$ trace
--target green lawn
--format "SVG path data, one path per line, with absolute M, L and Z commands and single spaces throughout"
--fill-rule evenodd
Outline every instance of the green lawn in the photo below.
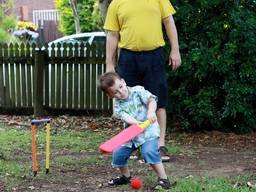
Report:
M 99 169 L 106 169 L 106 172 L 112 168 L 108 165 L 112 158 L 109 156 L 103 156 L 98 153 L 97 148 L 99 144 L 111 136 L 114 132 L 106 131 L 100 132 L 86 131 L 64 130 L 57 130 L 53 129 L 51 133 L 51 151 L 50 172 L 53 168 L 54 172 L 55 172 L 51 179 L 58 181 L 65 181 L 65 173 L 69 173 L 73 171 L 77 173 L 76 177 L 80 174 L 91 172 L 93 176 L 93 170 L 102 167 Z M 29 128 L 20 129 L 6 126 L 0 124 L 0 188 L 2 183 L 5 187 L 5 191 L 10 191 L 20 185 L 30 185 L 33 179 L 32 172 L 31 147 L 31 133 Z M 256 179 L 256 177 L 245 175 L 246 176 L 234 177 L 195 177 L 179 178 L 177 183 L 171 191 L 174 192 L 249 192 L 256 191 L 256 189 L 250 189 L 246 186 L 246 182 L 250 179 Z M 45 154 L 45 131 L 41 128 L 37 130 L 36 142 L 37 140 L 38 165 L 40 168 L 40 172 L 36 178 L 40 178 L 40 182 L 44 182 L 45 176 L 44 172 Z M 143 189 L 150 189 L 155 181 L 155 175 L 151 172 L 145 172 L 143 179 Z M 169 151 L 174 154 L 179 152 L 183 146 L 168 145 Z M 130 190 L 129 186 L 123 186 L 119 189 Z M 57 175 L 58 172 L 63 172 L 64 174 Z M 155 191 L 163 191 L 162 189 L 158 189 Z

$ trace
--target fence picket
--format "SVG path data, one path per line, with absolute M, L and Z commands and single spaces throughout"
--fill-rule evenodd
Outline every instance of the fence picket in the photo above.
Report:
M 10 87 L 11 103 L 11 107 L 17 106 L 16 105 L 16 84 L 15 80 L 16 82 L 15 71 L 16 65 L 13 61 L 9 63 L 10 65 L 9 64 L 10 68 L 10 77 L 9 82 L 10 80 Z M 13 54 L 13 51 L 10 52 Z
M 91 85 L 90 87 L 91 83 L 90 83 L 91 81 L 91 77 L 90 79 L 91 71 L 91 65 L 87 64 L 86 66 L 85 64 L 86 74 L 85 72 L 86 76 L 85 78 L 86 80 L 85 94 L 86 96 L 86 107 L 87 109 L 91 109 L 91 105 L 90 107 L 91 101 L 90 102 L 91 94 Z
M 55 65 L 53 64 L 51 64 L 51 77 L 50 84 L 51 86 L 50 91 L 51 105 L 49 105 L 53 108 L 56 107 L 56 99 L 55 101 L 56 97 L 55 90 L 56 92 L 55 85 L 55 81 L 56 83 L 55 76 L 56 78 L 55 71 Z
M 63 63 L 62 78 L 63 76 L 62 81 L 62 108 L 65 108 L 63 109 L 67 108 L 67 92 L 68 94 L 67 87 L 67 64 L 65 63 Z
M 82 63 L 80 66 L 80 88 L 79 86 L 80 94 L 80 108 L 85 109 L 85 64 Z
M 55 64 L 57 68 L 57 72 L 56 77 L 57 75 L 56 81 L 57 79 L 56 85 L 56 89 L 55 87 L 56 91 L 56 108 L 59 108 L 60 110 L 61 106 L 61 83 L 62 85 L 61 80 L 61 65 L 63 64 Z
M 22 90 L 21 94 L 22 100 L 21 99 L 22 103 L 23 108 L 24 107 L 28 107 L 27 96 L 27 91 L 26 78 L 27 74 L 26 73 L 26 68 L 24 68 L 28 65 L 25 63 L 21 63 L 20 66 L 21 70 L 20 68 L 21 72 L 21 76 L 22 82 L 21 80 L 21 85 L 20 89 Z
M 78 86 L 79 82 L 78 77 L 78 73 L 79 75 L 78 70 L 78 65 L 80 64 L 76 63 L 74 65 L 74 74 L 73 72 L 74 76 L 74 88 L 73 86 L 74 92 L 73 90 L 74 94 L 74 109 L 78 109 L 79 94 L 78 91 L 79 93 Z
M 33 106 L 33 81 L 32 83 L 33 75 L 33 66 L 31 65 L 27 65 L 27 82 L 28 98 L 28 106 L 31 107 Z
M 12 61 L 14 60 L 12 60 L 6 65 L 8 65 L 6 73 L 7 76 L 8 74 L 8 81 L 9 89 L 8 87 L 9 97 L 9 103 L 10 107 L 14 107 L 15 95 L 13 94 L 15 91 L 14 82 L 13 84 L 14 80 L 13 68 Z M 13 50 L 14 48 L 12 47 L 14 47 L 12 43 L 10 43 L 8 52 L 8 56 L 11 58 L 15 57 L 14 56 Z
M 68 57 L 72 57 L 73 55 L 73 46 L 70 42 L 68 45 L 67 43 L 67 46 L 63 48 L 66 49 L 68 50 Z
M 73 99 L 72 95 L 73 91 L 73 86 L 72 88 L 73 81 L 72 70 L 72 66 L 69 62 L 68 67 L 68 108 L 71 109 L 72 109 L 72 105 Z
M 45 100 L 44 104 L 45 106 L 49 106 L 49 90 L 50 92 L 49 87 L 50 87 L 49 84 L 50 83 L 49 78 L 49 69 L 50 65 L 48 64 L 46 64 L 44 70 L 45 70 L 44 73 L 44 100 Z
M 16 106 L 19 107 L 23 106 L 22 99 L 21 101 L 22 97 L 21 99 L 22 94 L 21 83 L 22 85 L 22 80 L 20 68 L 20 63 L 19 63 L 15 65 L 16 67 L 16 79 L 15 77 L 16 81 Z
M 86 48 L 84 43 L 83 42 L 79 45 L 80 49 L 79 57 L 85 57 L 85 54 L 84 53 Z
M 9 78 L 10 80 L 9 76 L 10 78 L 9 73 L 9 69 L 8 64 L 4 63 L 4 72 L 5 82 L 4 91 L 5 97 L 4 95 L 5 101 L 5 106 L 7 107 L 9 106 L 10 108 L 11 104 L 10 91 L 10 85 Z
M 97 103 L 98 109 L 103 109 L 102 104 L 103 98 L 103 94 L 99 88 L 97 88 Z M 102 66 L 103 65 L 97 65 L 97 72 L 98 70 L 97 77 L 98 75 L 97 81 L 99 77 L 103 72 L 102 67 Z M 97 84 L 96 85 L 97 87 Z

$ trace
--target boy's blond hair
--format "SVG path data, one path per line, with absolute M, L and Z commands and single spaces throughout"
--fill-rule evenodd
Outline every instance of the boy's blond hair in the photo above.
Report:
M 116 78 L 117 79 L 121 79 L 119 75 L 115 72 L 106 72 L 108 73 L 104 73 L 99 79 L 98 86 L 103 92 L 108 93 L 108 88 L 112 87 L 115 83 Z

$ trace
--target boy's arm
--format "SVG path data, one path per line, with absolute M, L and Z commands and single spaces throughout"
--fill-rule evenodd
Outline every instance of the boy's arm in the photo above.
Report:
M 148 101 L 148 105 L 147 120 L 148 118 L 151 122 L 151 123 L 155 122 L 157 118 L 156 117 L 156 111 L 157 105 L 156 101 L 153 97 L 149 97 Z
M 133 124 L 137 124 L 142 123 L 138 121 L 134 118 L 130 116 L 127 116 L 124 120 L 127 124 L 132 125 Z
M 127 113 L 121 109 L 117 103 L 117 101 L 114 106 L 114 110 L 118 118 L 119 118 L 124 122 L 128 124 L 129 125 L 142 123 L 138 121 Z

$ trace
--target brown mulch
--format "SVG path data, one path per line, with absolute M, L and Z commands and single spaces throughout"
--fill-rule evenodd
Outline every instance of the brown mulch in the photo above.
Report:
M 241 135 L 233 133 L 225 133 L 218 131 L 201 131 L 203 132 L 187 133 L 182 133 L 184 134 L 176 133 L 172 133 L 172 134 L 168 136 L 172 141 L 172 139 L 176 142 L 185 145 L 190 145 L 192 144 L 200 146 L 216 146 L 228 148 L 234 150 L 238 150 L 255 149 L 256 145 L 256 132 L 255 132 L 248 134 Z

